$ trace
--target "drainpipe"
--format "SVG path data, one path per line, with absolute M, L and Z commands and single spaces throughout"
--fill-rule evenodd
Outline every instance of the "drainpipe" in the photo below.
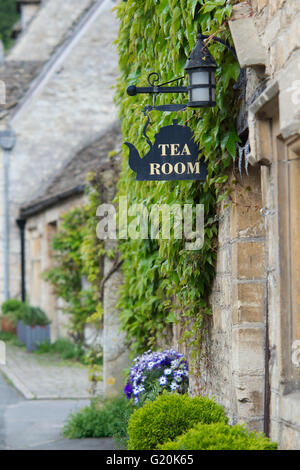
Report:
M 25 302 L 26 298 L 26 280 L 25 259 L 25 229 L 27 220 L 21 218 L 16 220 L 18 226 L 20 230 L 21 253 L 21 297 L 23 302 Z
M 4 253 L 4 300 L 9 299 L 9 173 L 10 153 L 14 146 L 16 141 L 16 137 L 14 132 L 10 127 L 5 130 L 0 132 L 0 145 L 3 150 L 4 158 L 4 224 L 4 247 L 3 245 Z

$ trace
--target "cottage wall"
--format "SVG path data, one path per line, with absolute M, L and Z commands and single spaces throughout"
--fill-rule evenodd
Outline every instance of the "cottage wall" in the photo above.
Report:
M 300 449 L 300 287 L 300 246 L 299 239 L 300 227 L 299 190 L 300 162 L 300 97 L 299 88 L 300 66 L 300 3 L 292 0 L 254 0 L 250 2 L 236 2 L 230 26 L 240 64 L 246 71 L 247 80 L 245 98 L 242 104 L 237 125 L 243 131 L 243 115 L 248 118 L 250 149 L 248 160 L 251 165 L 248 177 L 242 164 L 242 177 L 236 169 L 229 178 L 237 181 L 229 199 L 219 207 L 218 259 L 211 297 L 213 315 L 208 324 L 208 332 L 201 352 L 203 356 L 191 381 L 190 393 L 204 393 L 214 397 L 225 406 L 231 423 L 246 422 L 250 428 L 265 432 L 278 443 L 280 449 Z M 175 333 L 175 346 L 182 349 L 179 341 L 181 333 L 177 326 Z M 188 357 L 192 351 L 184 349 Z
M 59 338 L 67 335 L 68 331 L 68 316 L 62 310 L 63 305 L 62 300 L 57 298 L 50 283 L 43 280 L 42 275 L 45 270 L 53 266 L 54 259 L 51 247 L 51 242 L 57 231 L 61 222 L 62 215 L 72 208 L 82 205 L 86 202 L 86 196 L 80 195 L 75 197 L 69 198 L 27 219 L 25 236 L 26 244 L 25 253 L 26 251 L 26 291 L 28 299 L 31 305 L 38 306 L 43 309 L 51 321 L 51 340 L 55 341 Z
M 248 159 L 253 166 L 242 182 L 239 176 L 233 175 L 240 183 L 233 192 L 227 208 L 223 205 L 219 211 L 219 237 L 218 260 L 211 298 L 213 313 L 206 346 L 207 359 L 199 377 L 195 377 L 191 387 L 194 392 L 199 388 L 225 406 L 232 422 L 246 422 L 250 427 L 267 433 L 284 449 L 300 449 L 300 334 L 299 319 L 300 291 L 299 287 L 300 269 L 299 239 L 300 225 L 300 211 L 299 207 L 300 121 L 299 79 L 300 69 L 300 3 L 292 0 L 255 0 L 251 2 L 237 2 L 230 25 L 240 64 L 246 69 L 247 77 L 246 98 L 241 111 L 247 114 L 251 149 Z

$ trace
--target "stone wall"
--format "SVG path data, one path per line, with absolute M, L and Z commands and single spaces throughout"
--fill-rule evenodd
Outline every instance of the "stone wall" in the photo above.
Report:
M 211 297 L 211 303 L 213 315 L 209 323 L 207 337 L 202 350 L 204 356 L 191 384 L 190 391 L 194 394 L 200 393 L 212 396 L 225 407 L 231 422 L 247 422 L 250 428 L 263 430 L 265 357 L 264 353 L 265 341 L 265 301 L 266 291 L 264 249 L 265 236 L 264 227 L 264 220 L 260 212 L 262 206 L 259 171 L 251 168 L 249 176 L 244 175 L 243 184 L 239 175 L 232 174 L 231 180 L 237 180 L 231 199 L 221 204 L 219 208 L 219 231 L 218 238 L 219 244 L 216 271 Z
M 251 428 L 266 432 L 278 443 L 280 449 L 300 449 L 300 347 L 299 308 L 300 290 L 299 286 L 300 264 L 299 241 L 300 219 L 298 178 L 300 157 L 300 110 L 299 87 L 300 53 L 300 3 L 292 0 L 254 0 L 250 2 L 236 2 L 232 21 L 230 25 L 239 61 L 246 70 L 247 82 L 246 97 L 242 110 L 248 117 L 251 150 L 248 158 L 253 167 L 243 181 L 236 175 L 231 176 L 240 182 L 232 192 L 228 207 L 222 206 L 219 210 L 219 242 L 217 268 L 211 298 L 213 314 L 205 347 L 206 359 L 200 366 L 200 378 L 194 377 L 190 391 L 211 394 L 225 406 L 232 423 L 245 421 Z

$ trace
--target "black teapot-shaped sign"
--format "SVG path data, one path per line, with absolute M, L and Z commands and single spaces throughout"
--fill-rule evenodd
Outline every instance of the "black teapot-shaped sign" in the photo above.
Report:
M 197 145 L 194 141 L 193 134 L 189 127 L 178 125 L 178 120 L 173 120 L 173 125 L 162 127 L 155 136 L 155 142 L 151 147 L 150 151 L 142 158 L 140 156 L 135 146 L 129 142 L 125 142 L 130 151 L 129 156 L 129 163 L 130 167 L 136 174 L 136 181 L 159 180 L 198 180 L 205 181 L 207 174 L 207 165 L 203 157 L 199 158 L 199 149 Z

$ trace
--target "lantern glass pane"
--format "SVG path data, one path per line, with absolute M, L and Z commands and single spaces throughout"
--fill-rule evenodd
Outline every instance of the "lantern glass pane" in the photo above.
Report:
M 209 100 L 209 89 L 208 87 L 206 88 L 195 88 L 190 90 L 190 101 L 193 102 L 201 101 L 204 102 L 208 102 Z
M 207 71 L 195 71 L 191 72 L 191 85 L 202 84 L 208 84 L 209 82 L 209 72 Z
M 215 92 L 215 88 L 212 88 L 212 101 L 215 102 L 216 95 Z
M 215 72 L 211 72 L 211 83 L 214 84 L 215 84 Z

